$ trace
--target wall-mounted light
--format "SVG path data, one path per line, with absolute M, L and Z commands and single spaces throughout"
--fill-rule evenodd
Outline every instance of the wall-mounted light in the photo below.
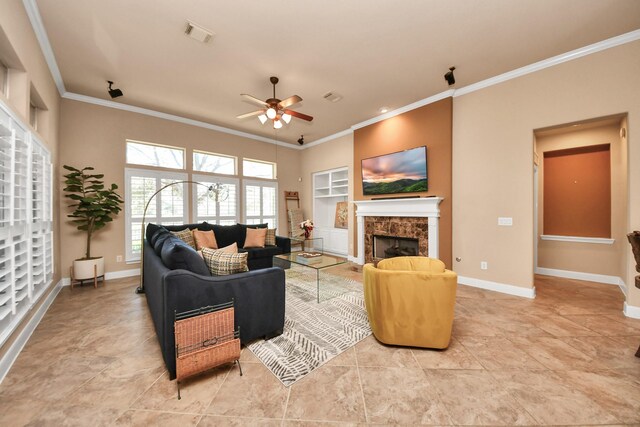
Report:
M 109 86 L 108 87 L 108 92 L 111 97 L 112 98 L 116 98 L 122 96 L 123 96 L 123 92 L 119 89 L 112 89 L 113 81 L 107 81 Z

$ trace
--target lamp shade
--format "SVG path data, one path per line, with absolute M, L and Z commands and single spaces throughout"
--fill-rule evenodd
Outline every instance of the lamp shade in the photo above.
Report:
M 281 121 L 279 120 L 275 120 L 274 123 L 274 127 L 275 129 L 279 129 L 283 126 Z
M 260 119 L 261 124 L 264 124 L 267 120 L 267 116 L 264 114 L 262 114 L 258 116 L 259 121 Z
M 290 114 L 284 113 L 282 116 L 282 121 L 283 119 L 285 123 L 288 124 L 290 123 L 292 116 Z
M 274 119 L 276 116 L 276 111 L 274 108 L 270 107 L 266 112 L 267 117 L 270 119 Z

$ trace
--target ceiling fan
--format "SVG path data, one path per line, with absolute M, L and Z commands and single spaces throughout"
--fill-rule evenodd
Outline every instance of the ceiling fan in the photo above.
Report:
M 289 123 L 293 117 L 308 121 L 312 121 L 313 117 L 287 108 L 302 101 L 301 96 L 294 95 L 283 100 L 276 98 L 275 87 L 279 80 L 277 77 L 273 76 L 269 78 L 273 86 L 273 97 L 264 101 L 247 94 L 240 94 L 243 98 L 252 103 L 260 106 L 262 109 L 237 116 L 238 120 L 249 117 L 257 116 L 261 123 L 264 124 L 269 119 L 273 121 L 273 126 L 276 130 L 283 126 L 282 122 Z

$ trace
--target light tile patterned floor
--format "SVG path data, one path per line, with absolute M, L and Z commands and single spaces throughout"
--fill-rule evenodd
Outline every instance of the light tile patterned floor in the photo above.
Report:
M 177 401 L 175 383 L 168 380 L 144 297 L 133 294 L 137 278 L 114 280 L 96 290 L 91 287 L 62 290 L 0 387 L 0 426 L 122 425 L 287 426 L 385 424 L 419 425 L 640 425 L 640 359 L 633 356 L 640 342 L 640 320 L 626 319 L 621 312 L 624 299 L 617 287 L 541 276 L 536 278 L 537 298 L 533 301 L 463 286 L 459 286 L 453 339 L 449 350 L 437 351 L 383 346 L 371 336 L 287 389 L 246 349 L 242 354 L 244 376 L 240 377 L 236 367 L 223 367 L 184 382 L 181 401 Z M 361 280 L 361 273 L 347 265 L 340 268 L 343 274 Z

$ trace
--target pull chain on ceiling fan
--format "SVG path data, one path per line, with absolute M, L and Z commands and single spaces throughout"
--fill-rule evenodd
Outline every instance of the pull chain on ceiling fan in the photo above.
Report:
M 282 122 L 289 123 L 293 117 L 308 121 L 312 121 L 313 117 L 287 108 L 302 101 L 301 96 L 294 95 L 283 100 L 276 98 L 275 86 L 279 81 L 278 77 L 272 76 L 269 80 L 273 86 L 273 97 L 263 101 L 257 98 L 247 94 L 240 94 L 244 99 L 263 108 L 259 110 L 237 116 L 238 119 L 241 119 L 254 116 L 258 116 L 258 118 L 263 125 L 268 120 L 272 120 L 274 129 L 279 129 L 283 126 Z

